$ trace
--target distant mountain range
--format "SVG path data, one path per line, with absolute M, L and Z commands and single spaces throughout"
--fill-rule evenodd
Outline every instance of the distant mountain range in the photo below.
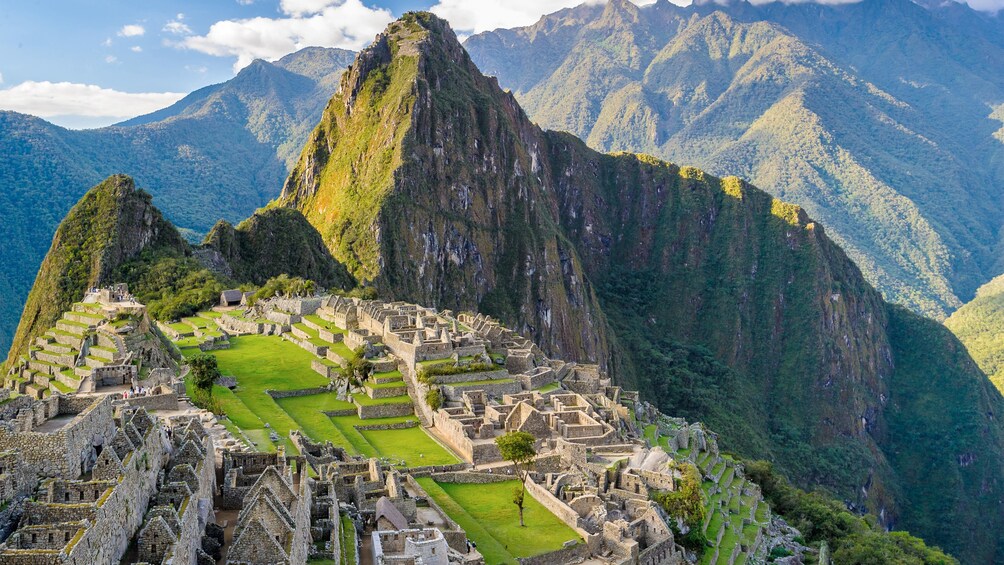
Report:
M 59 222 L 87 189 L 112 174 L 127 173 L 152 195 L 156 204 L 189 238 L 199 238 L 221 218 L 236 223 L 277 195 L 291 166 L 334 91 L 344 68 L 352 61 L 354 53 L 339 49 L 307 48 L 273 63 L 257 60 L 227 82 L 202 88 L 168 108 L 106 128 L 76 131 L 64 129 L 32 116 L 0 111 L 0 208 L 19 211 L 0 222 L 0 260 L 5 266 L 0 275 L 0 349 L 8 347 L 33 280 Z
M 851 4 L 706 2 L 682 8 L 663 0 L 642 8 L 625 0 L 561 10 L 528 27 L 484 33 L 470 37 L 464 45 L 483 72 L 498 77 L 542 127 L 573 132 L 601 151 L 642 151 L 681 164 L 700 166 L 716 174 L 739 174 L 774 195 L 800 205 L 821 222 L 887 298 L 941 320 L 973 295 L 977 287 L 1004 270 L 1000 233 L 1004 215 L 1004 22 L 952 1 L 925 7 L 907 0 L 866 0 Z

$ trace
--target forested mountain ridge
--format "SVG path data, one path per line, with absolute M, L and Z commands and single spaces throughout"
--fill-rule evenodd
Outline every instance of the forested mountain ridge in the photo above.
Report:
M 279 204 L 299 209 L 318 230 L 331 252 L 357 279 L 376 286 L 383 296 L 453 309 L 470 309 L 493 314 L 564 358 L 603 361 L 620 382 L 639 389 L 666 411 L 706 421 L 728 447 L 746 456 L 768 457 L 802 485 L 821 485 L 880 516 L 885 525 L 910 529 L 969 562 L 991 563 L 1002 555 L 995 535 L 1002 522 L 1004 431 L 994 415 L 1004 410 L 1004 400 L 972 362 L 959 342 L 941 325 L 886 304 L 848 257 L 801 208 L 775 199 L 737 178 L 720 178 L 637 154 L 599 154 L 571 135 L 540 130 L 495 80 L 482 75 L 444 22 L 428 14 L 408 14 L 360 54 L 329 105 L 285 185 Z
M 354 54 L 345 50 L 308 48 L 272 63 L 257 60 L 230 81 L 198 90 L 169 108 L 107 128 L 77 131 L 67 130 L 31 116 L 0 111 L 0 205 L 7 210 L 28 210 L 32 212 L 8 216 L 0 225 L 0 236 L 6 244 L 0 247 L 0 258 L 6 266 L 0 279 L 0 347 L 8 348 L 36 273 L 60 220 L 89 188 L 112 174 L 125 173 L 134 176 L 152 195 L 157 204 L 182 232 L 194 237 L 207 232 L 220 219 L 238 222 L 275 197 L 291 165 L 336 87 L 339 76 Z
M 953 331 L 966 346 L 969 352 L 980 367 L 988 376 L 998 389 L 1004 392 L 1004 274 L 994 279 L 979 289 L 974 299 L 952 314 L 945 322 L 946 327 Z
M 481 33 L 464 42 L 478 66 L 510 90 L 540 126 L 573 132 L 595 149 L 642 151 L 673 161 L 701 166 L 713 173 L 739 175 L 780 198 L 797 203 L 822 223 L 888 299 L 940 319 L 970 298 L 977 287 L 1000 271 L 998 247 L 1002 216 L 1000 190 L 1004 176 L 1004 143 L 993 136 L 1002 126 L 989 104 L 1004 100 L 1004 26 L 963 6 L 925 8 L 906 0 L 872 0 L 842 5 L 729 2 L 678 7 L 664 0 L 640 8 L 625 0 L 588 4 L 547 15 L 531 27 Z

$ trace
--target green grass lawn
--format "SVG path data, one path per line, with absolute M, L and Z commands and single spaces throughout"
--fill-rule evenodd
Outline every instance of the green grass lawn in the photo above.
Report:
M 369 444 L 374 446 L 380 455 L 393 459 L 403 459 L 408 467 L 434 465 L 449 465 L 458 463 L 459 459 L 434 440 L 421 426 L 409 428 L 385 430 L 363 430 L 359 432 Z
M 236 376 L 238 384 L 236 392 L 217 386 L 213 386 L 213 395 L 221 401 L 224 411 L 236 425 L 247 432 L 262 430 L 267 422 L 283 440 L 292 454 L 296 450 L 288 439 L 289 430 L 302 428 L 300 424 L 295 420 L 267 394 L 266 390 L 286 390 L 324 386 L 329 381 L 310 369 L 310 361 L 315 357 L 292 343 L 273 336 L 250 335 L 231 338 L 231 349 L 213 351 L 222 374 Z M 183 353 L 190 355 L 198 352 L 198 348 L 184 348 Z
M 560 388 L 560 384 L 557 382 L 553 382 L 545 385 L 537 389 L 541 394 L 546 393 Z
M 406 386 L 404 381 L 403 380 L 380 382 L 370 382 L 366 385 L 373 389 L 380 389 L 402 387 Z
M 340 541 L 341 556 L 340 561 L 342 565 L 356 565 L 356 532 L 352 520 L 345 514 L 341 514 L 340 517 L 341 524 Z
M 518 511 L 512 501 L 512 490 L 520 484 L 516 481 L 488 484 L 436 483 L 432 478 L 418 478 L 418 482 L 446 513 L 464 529 L 484 556 L 487 565 L 509 564 L 516 563 L 516 558 L 536 555 L 558 549 L 568 540 L 580 539 L 577 533 L 562 522 L 529 495 L 526 499 L 525 516 L 526 527 L 519 527 Z
M 383 398 L 373 399 L 363 392 L 352 394 L 353 399 L 361 405 L 365 406 L 395 404 L 411 404 L 411 399 L 407 394 L 398 396 Z
M 280 407 L 299 425 L 303 432 L 315 442 L 331 441 L 333 445 L 345 448 L 352 449 L 352 445 L 345 436 L 329 417 L 322 412 L 343 409 L 355 409 L 354 405 L 345 401 L 338 400 L 336 392 L 314 395 L 284 398 L 276 400 Z

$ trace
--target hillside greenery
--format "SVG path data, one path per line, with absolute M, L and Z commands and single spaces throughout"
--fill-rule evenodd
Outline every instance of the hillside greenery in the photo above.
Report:
M 845 505 L 821 492 L 807 492 L 791 485 L 784 476 L 778 473 L 769 461 L 748 461 L 744 464 L 746 476 L 759 485 L 772 510 L 779 514 L 802 534 L 807 545 L 818 547 L 824 541 L 829 548 L 833 563 L 863 565 L 892 563 L 924 565 L 945 565 L 958 564 L 957 560 L 935 547 L 928 547 L 924 541 L 905 532 L 886 532 L 869 516 L 859 516 L 848 511 Z
M 131 178 L 119 175 L 111 177 L 89 190 L 70 211 L 57 230 L 50 249 L 38 272 L 8 356 L 8 362 L 25 351 L 30 340 L 53 325 L 71 305 L 82 298 L 87 288 L 115 283 L 119 267 L 146 252 L 165 257 L 184 258 L 189 248 L 177 231 L 156 209 L 149 194 L 137 188 Z
M 974 299 L 957 310 L 944 323 L 965 345 L 969 353 L 982 370 L 986 373 L 998 390 L 1004 392 L 1004 274 L 994 279 L 979 289 Z
M 487 32 L 469 37 L 464 44 L 481 70 L 512 91 L 534 121 L 547 128 L 572 132 L 600 151 L 638 151 L 724 175 L 738 175 L 779 198 L 798 204 L 822 224 L 886 298 L 941 320 L 969 298 L 982 282 L 999 272 L 998 231 L 1004 212 L 994 188 L 1004 179 L 1004 145 L 994 138 L 1001 126 L 986 104 L 1004 100 L 1004 30 L 968 7 L 922 5 L 908 0 L 872 0 L 821 7 L 818 3 L 697 3 L 683 8 L 666 2 L 640 7 L 625 0 L 586 4 L 549 15 L 531 26 Z
M 882 525 L 911 531 L 967 562 L 992 562 L 1000 549 L 974 540 L 994 536 L 1003 518 L 991 508 L 1004 490 L 999 476 L 1003 463 L 1000 414 L 1004 401 L 973 364 L 966 365 L 962 346 L 937 324 L 890 307 L 851 260 L 804 208 L 778 200 L 737 178 L 718 178 L 697 168 L 677 166 L 643 154 L 599 154 L 569 134 L 543 131 L 531 123 L 513 96 L 480 73 L 445 22 L 429 14 L 410 14 L 394 24 L 358 57 L 287 182 L 279 203 L 302 211 L 336 257 L 385 296 L 456 310 L 473 310 L 496 316 L 558 358 L 601 363 L 620 384 L 638 389 L 666 412 L 704 421 L 721 435 L 721 443 L 745 457 L 770 459 L 799 485 L 823 488 L 855 508 L 881 516 Z M 753 48 L 760 42 L 787 42 L 797 61 L 820 61 L 819 55 L 771 28 L 757 32 L 717 14 L 701 25 L 728 25 Z M 872 104 L 896 103 L 829 66 L 827 75 Z M 617 48 L 618 37 L 603 44 L 629 65 L 642 64 L 641 51 Z M 708 48 L 723 69 L 734 43 L 723 40 Z M 631 11 L 626 1 L 600 7 L 612 18 Z M 563 59 L 548 55 L 526 65 L 531 70 Z M 676 48 L 706 49 L 702 44 L 682 42 Z

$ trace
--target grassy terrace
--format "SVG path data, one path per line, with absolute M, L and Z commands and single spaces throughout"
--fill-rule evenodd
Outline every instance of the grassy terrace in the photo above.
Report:
M 401 387 L 406 385 L 402 378 L 398 380 L 387 381 L 379 382 L 374 382 L 372 381 L 368 383 L 368 386 L 374 389 L 380 389 Z
M 236 376 L 238 384 L 237 391 L 230 391 L 224 387 L 213 386 L 213 394 L 220 402 L 224 411 L 250 438 L 255 430 L 262 430 L 267 422 L 283 440 L 290 451 L 296 451 L 288 439 L 288 432 L 301 426 L 267 394 L 265 390 L 286 390 L 325 386 L 329 381 L 310 369 L 310 361 L 315 357 L 292 343 L 271 336 L 250 335 L 231 338 L 230 349 L 214 351 L 222 374 Z M 198 353 L 197 347 L 184 347 L 181 351 L 186 355 Z
M 399 381 L 403 379 L 403 375 L 400 371 L 395 369 L 396 370 L 390 371 L 373 373 L 371 376 L 372 381 Z
M 526 527 L 520 527 L 517 508 L 512 502 L 512 490 L 519 485 L 517 481 L 486 484 L 437 483 L 431 478 L 418 478 L 418 482 L 443 510 L 467 532 L 485 558 L 486 565 L 514 564 L 517 558 L 533 556 L 559 549 L 566 541 L 580 539 L 577 533 L 558 519 L 531 496 L 526 497 L 525 516 Z
M 460 461 L 419 426 L 398 430 L 359 431 L 356 427 L 418 420 L 413 416 L 393 418 L 360 420 L 356 415 L 329 417 L 324 412 L 356 409 L 353 403 L 338 399 L 336 392 L 275 399 L 266 394 L 265 390 L 289 390 L 324 386 L 329 382 L 310 368 L 311 361 L 318 359 L 293 343 L 274 336 L 247 335 L 231 338 L 231 349 L 214 351 L 222 374 L 235 376 L 239 385 L 234 392 L 218 385 L 213 387 L 213 395 L 229 418 L 223 422 L 238 439 L 240 431 L 261 450 L 274 451 L 275 447 L 265 426 L 266 422 L 281 437 L 289 452 L 295 451 L 288 438 L 289 430 L 299 429 L 314 441 L 329 441 L 356 454 L 402 460 L 409 466 L 440 465 L 456 463 Z M 376 404 L 411 403 L 408 395 L 374 401 L 363 393 L 356 393 L 356 397 L 363 403 Z M 197 340 L 185 339 L 176 342 L 186 356 L 198 353 Z M 393 376 L 395 371 L 383 374 Z
M 454 383 L 450 383 L 444 386 L 456 387 L 467 386 L 475 386 L 493 384 L 506 384 L 514 382 L 515 379 L 509 378 L 501 378 L 499 379 L 492 379 L 473 381 L 467 381 Z
M 411 403 L 411 399 L 408 395 L 404 395 L 377 399 L 373 399 L 364 393 L 354 393 L 352 396 L 353 400 L 363 406 L 369 406 L 393 404 L 402 404 Z
M 346 331 L 332 323 L 322 319 L 317 315 L 306 315 L 302 317 L 311 322 L 332 332 L 344 335 Z

